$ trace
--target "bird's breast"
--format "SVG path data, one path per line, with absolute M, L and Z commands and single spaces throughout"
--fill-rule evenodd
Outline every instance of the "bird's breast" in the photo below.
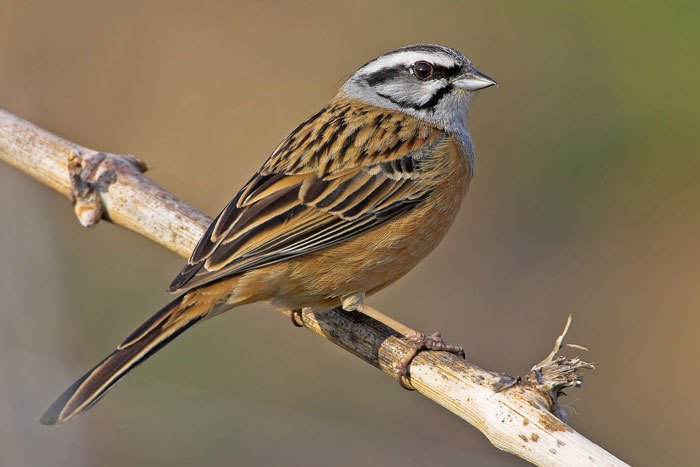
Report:
M 472 172 L 467 148 L 455 138 L 448 138 L 445 144 L 439 148 L 440 154 L 433 154 L 443 161 L 430 175 L 432 190 L 421 204 L 405 214 L 364 234 L 338 245 L 285 262 L 285 280 L 280 281 L 282 289 L 277 300 L 279 306 L 293 306 L 292 301 L 301 297 L 311 306 L 317 301 L 319 307 L 331 305 L 340 297 L 349 293 L 360 292 L 371 294 L 394 282 L 414 267 L 439 244 L 453 223 L 468 188 Z M 286 304 L 284 297 L 291 297 Z

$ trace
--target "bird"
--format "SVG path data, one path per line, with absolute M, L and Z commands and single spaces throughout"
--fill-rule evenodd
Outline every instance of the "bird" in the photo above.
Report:
M 48 426 L 66 422 L 94 405 L 130 371 L 195 324 L 236 307 L 260 301 L 286 311 L 305 309 L 320 312 L 338 307 L 363 312 L 366 298 L 400 279 L 436 247 L 452 225 L 474 173 L 474 149 L 467 127 L 467 115 L 473 95 L 497 82 L 477 70 L 465 56 L 453 48 L 431 44 L 415 44 L 392 50 L 364 64 L 344 82 L 335 96 L 322 108 L 300 124 L 278 145 L 262 166 L 214 219 L 167 290 L 180 295 L 134 330 L 115 350 L 71 386 L 48 408 L 39 421 Z M 415 346 L 456 351 L 436 334 L 429 336 L 418 333 Z

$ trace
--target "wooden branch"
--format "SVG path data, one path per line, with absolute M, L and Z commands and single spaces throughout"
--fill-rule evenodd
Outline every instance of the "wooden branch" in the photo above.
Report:
M 97 211 L 107 220 L 132 230 L 160 244 L 182 256 L 187 258 L 211 221 L 207 216 L 164 190 L 142 174 L 146 169 L 146 164 L 133 156 L 122 156 L 94 151 L 70 142 L 0 109 L 0 159 L 24 172 L 69 198 L 77 195 L 75 202 L 76 213 L 84 226 L 94 225 L 100 217 L 92 215 Z
M 429 351 L 421 352 L 412 362 L 405 383 L 476 427 L 497 447 L 538 465 L 557 466 L 584 465 L 627 465 L 565 424 L 566 417 L 557 400 L 563 388 L 581 386 L 580 370 L 593 366 L 580 360 L 557 356 L 570 322 L 570 317 L 564 332 L 557 340 L 553 352 L 523 377 L 513 378 L 505 374 L 484 370 L 450 353 Z M 0 109 L 0 158 L 73 200 L 75 213 L 83 225 L 92 225 L 103 218 L 139 233 L 187 258 L 210 221 L 207 216 L 167 192 L 143 175 L 146 165 L 134 156 L 121 156 L 93 151 L 65 140 Z M 301 312 L 300 320 L 304 326 L 361 358 L 394 378 L 398 377 L 397 365 L 410 349 L 400 337 L 409 328 L 393 320 L 378 321 L 364 314 L 337 309 L 322 313 Z

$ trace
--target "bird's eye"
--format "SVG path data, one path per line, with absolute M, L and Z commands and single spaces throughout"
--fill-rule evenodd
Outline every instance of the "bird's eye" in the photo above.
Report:
M 425 61 L 417 61 L 413 66 L 413 72 L 415 76 L 422 80 L 425 80 L 431 77 L 433 73 L 433 66 L 429 63 Z

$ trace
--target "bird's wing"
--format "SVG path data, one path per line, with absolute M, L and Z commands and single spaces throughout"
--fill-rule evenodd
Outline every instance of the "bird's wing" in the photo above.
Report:
M 327 107 L 303 123 L 282 142 L 264 165 L 214 220 L 198 243 L 187 264 L 169 287 L 170 292 L 187 290 L 223 277 L 240 273 L 335 245 L 376 227 L 410 210 L 429 195 L 432 183 L 425 176 L 424 164 L 431 163 L 437 147 L 445 144 L 447 137 L 445 133 L 412 117 L 367 106 L 350 105 L 342 102 Z

